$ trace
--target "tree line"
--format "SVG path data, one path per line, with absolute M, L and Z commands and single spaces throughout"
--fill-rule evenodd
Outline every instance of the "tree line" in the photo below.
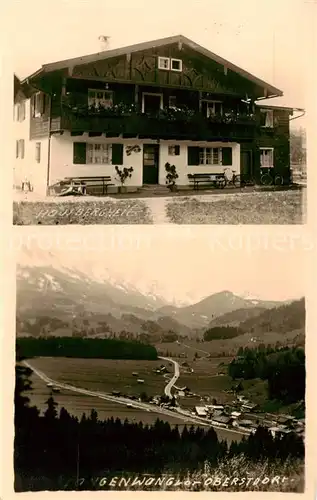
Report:
M 15 442 L 14 449 L 15 491 L 65 490 L 76 489 L 76 477 L 86 478 L 85 487 L 90 483 L 89 489 L 99 488 L 93 482 L 92 478 L 120 474 L 141 474 L 148 473 L 158 475 L 166 472 L 181 475 L 201 470 L 207 461 L 213 468 L 226 458 L 244 455 L 250 460 L 255 462 L 264 458 L 272 463 L 288 460 L 302 460 L 304 456 L 304 445 L 302 439 L 292 433 L 274 439 L 267 429 L 259 427 L 254 435 L 228 445 L 226 441 L 220 441 L 215 431 L 185 426 L 181 433 L 177 426 L 173 428 L 166 422 L 158 420 L 152 425 L 130 422 L 112 418 L 105 420 L 100 420 L 96 411 L 92 409 L 88 416 L 84 414 L 79 418 L 72 416 L 64 407 L 59 410 L 57 404 L 51 396 L 47 401 L 47 408 L 42 416 L 36 407 L 31 407 L 28 399 L 25 394 L 31 387 L 29 377 L 32 372 L 28 367 L 16 365 L 15 407 Z
M 116 339 L 94 339 L 75 337 L 21 337 L 17 338 L 16 345 L 17 352 L 20 357 L 27 358 L 39 356 L 83 358 L 123 359 L 148 360 L 157 360 L 157 352 L 155 347 L 136 340 L 132 341 L 128 341 Z
M 237 327 L 223 326 L 217 326 L 219 327 L 214 327 L 207 329 L 204 333 L 203 337 L 204 341 L 210 341 L 218 339 L 226 339 L 233 338 L 240 335 L 243 335 L 244 331 Z
M 305 379 L 306 375 L 305 362 L 305 352 L 303 348 L 297 347 L 282 347 L 278 348 L 266 347 L 262 345 L 255 349 L 245 348 L 239 350 L 237 355 L 228 366 L 228 374 L 233 380 L 240 379 L 250 379 L 259 378 L 268 382 L 268 398 L 271 400 L 278 400 L 285 404 L 291 404 L 305 399 Z

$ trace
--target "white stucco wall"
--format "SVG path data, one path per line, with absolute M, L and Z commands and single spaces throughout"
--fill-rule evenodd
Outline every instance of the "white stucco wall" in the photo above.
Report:
M 77 176 L 105 176 L 110 175 L 114 184 L 120 186 L 120 180 L 116 179 L 115 165 L 109 164 L 73 164 L 73 143 L 78 142 L 95 143 L 112 144 L 117 143 L 124 144 L 123 155 L 123 165 L 119 165 L 119 168 L 128 167 L 132 166 L 134 170 L 131 178 L 126 180 L 125 186 L 142 186 L 142 175 L 143 153 L 142 145 L 141 141 L 135 140 L 124 140 L 117 138 L 113 138 L 97 137 L 91 138 L 86 134 L 79 136 L 72 136 L 66 132 L 61 135 L 53 135 L 51 139 L 50 170 L 49 185 L 53 184 L 57 181 L 61 180 L 66 177 Z M 126 152 L 126 146 L 140 145 L 141 151 L 137 153 L 133 152 L 128 156 Z
M 24 158 L 16 158 L 14 153 L 14 171 L 13 178 L 15 187 L 20 188 L 23 181 L 27 179 L 32 185 L 36 193 L 46 195 L 47 166 L 48 160 L 48 138 L 32 140 L 29 139 L 30 133 L 30 111 L 31 107 L 30 103 L 30 99 L 26 99 L 25 119 L 22 121 L 17 121 L 17 105 L 14 106 L 14 134 L 15 138 L 14 145 L 14 149 L 16 146 L 16 140 L 24 139 Z M 36 160 L 36 144 L 37 142 L 41 143 L 41 149 L 40 164 Z
M 187 174 L 206 173 L 222 173 L 225 168 L 230 168 L 238 174 L 240 173 L 240 144 L 236 143 L 203 142 L 185 142 L 161 141 L 160 146 L 160 157 L 159 180 L 159 184 L 165 184 L 166 176 L 165 165 L 167 162 L 176 167 L 176 171 L 179 177 L 176 183 L 181 186 L 181 185 L 189 185 Z M 193 165 L 195 166 L 188 165 L 188 146 L 208 147 L 212 147 L 216 148 L 221 147 L 232 147 L 232 166 L 224 167 L 220 165 Z M 168 145 L 179 144 L 180 146 L 180 154 L 176 156 L 168 154 Z
M 113 138 L 97 137 L 91 138 L 86 134 L 79 136 L 72 136 L 66 132 L 61 135 L 53 135 L 51 139 L 50 158 L 50 172 L 49 183 L 50 185 L 66 177 L 77 176 L 91 176 L 110 175 L 114 184 L 120 186 L 120 181 L 116 178 L 115 165 L 82 164 L 73 164 L 73 142 L 100 143 L 109 144 L 120 143 L 124 145 L 123 164 L 119 168 L 132 166 L 134 170 L 131 178 L 126 181 L 126 186 L 142 186 L 143 180 L 143 144 L 159 144 L 154 140 L 146 140 Z M 240 173 L 240 144 L 236 143 L 203 142 L 167 141 L 160 141 L 159 166 L 159 184 L 165 185 L 166 177 L 165 164 L 168 162 L 175 166 L 179 177 L 177 181 L 177 185 L 188 185 L 187 173 L 214 173 L 223 172 L 224 168 L 220 165 L 206 165 L 190 166 L 187 164 L 188 158 L 188 146 L 211 147 L 232 147 L 232 165 L 231 169 L 236 171 L 237 174 Z M 177 144 L 181 147 L 179 156 L 169 156 L 167 146 Z M 126 146 L 132 146 L 137 144 L 140 148 L 140 152 L 133 152 L 127 156 Z

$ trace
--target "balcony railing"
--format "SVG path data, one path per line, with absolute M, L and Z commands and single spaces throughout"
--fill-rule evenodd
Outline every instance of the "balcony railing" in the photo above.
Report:
M 128 137 L 155 138 L 199 140 L 224 140 L 253 139 L 259 127 L 259 122 L 255 115 L 249 114 L 240 114 L 234 111 L 212 116 L 208 118 L 201 113 L 185 107 L 163 109 L 153 113 L 141 113 L 135 105 L 118 104 L 107 108 L 101 106 L 93 107 L 71 104 L 66 100 L 62 103 L 61 128 L 76 133 L 88 132 L 97 134 L 105 133 L 111 136 L 122 135 Z

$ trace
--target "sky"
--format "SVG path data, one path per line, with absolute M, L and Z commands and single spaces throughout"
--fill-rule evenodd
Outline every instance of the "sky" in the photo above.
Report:
M 306 255 L 312 250 L 311 244 L 302 231 L 295 228 L 283 229 L 271 227 L 266 231 L 265 227 L 255 228 L 250 231 L 243 231 L 237 226 L 214 230 L 198 227 L 181 229 L 177 231 L 165 227 L 123 226 L 74 227 L 67 226 L 55 228 L 51 226 L 47 229 L 42 226 L 16 232 L 14 244 L 17 262 L 22 265 L 32 266 L 49 265 L 57 268 L 66 267 L 79 270 L 99 281 L 110 279 L 135 286 L 144 293 L 155 293 L 174 303 L 193 303 L 210 294 L 226 290 L 242 295 L 271 300 L 286 300 L 305 296 L 306 279 L 305 266 L 309 260 Z
M 20 78 L 26 77 L 45 63 L 100 51 L 99 35 L 111 36 L 109 49 L 178 34 L 182 34 L 284 91 L 285 97 L 274 99 L 275 104 L 302 108 L 306 107 L 306 84 L 312 49 L 313 11 L 317 4 L 314 0 L 232 0 L 201 0 L 194 2 L 179 0 L 155 2 L 151 0 L 118 0 L 114 2 L 107 0 L 57 0 L 53 2 L 46 0 L 10 0 L 3 16 L 10 40 L 7 45 L 12 53 L 14 70 Z M 305 119 L 295 121 L 298 125 L 305 126 Z

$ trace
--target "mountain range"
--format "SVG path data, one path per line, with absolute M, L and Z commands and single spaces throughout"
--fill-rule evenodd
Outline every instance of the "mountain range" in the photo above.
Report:
M 134 286 L 115 279 L 96 279 L 95 275 L 89 276 L 74 268 L 62 266 L 56 267 L 47 262 L 43 265 L 34 266 L 30 265 L 17 265 L 17 335 L 40 335 L 44 334 L 65 335 L 83 332 L 87 335 L 100 336 L 112 333 L 128 332 L 132 335 L 158 342 L 168 333 L 172 333 L 189 338 L 199 337 L 206 328 L 225 325 L 236 325 L 254 318 L 266 312 L 283 306 L 287 306 L 289 302 L 268 301 L 242 297 L 229 291 L 224 291 L 213 294 L 193 304 L 180 307 L 170 304 L 162 297 L 153 293 L 145 293 Z

